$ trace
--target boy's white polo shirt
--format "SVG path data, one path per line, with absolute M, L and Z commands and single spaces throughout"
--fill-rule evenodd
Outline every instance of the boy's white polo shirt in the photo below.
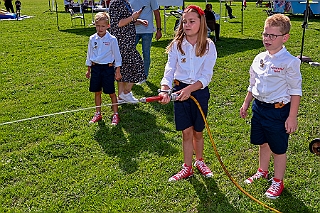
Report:
M 122 58 L 120 54 L 119 46 L 116 37 L 107 32 L 105 36 L 101 37 L 96 33 L 91 36 L 90 35 L 88 46 L 87 57 L 86 62 L 86 66 L 91 66 L 93 62 L 99 64 L 106 64 L 115 62 L 114 63 L 114 67 L 118 67 L 122 65 Z
M 291 99 L 291 95 L 297 95 L 302 96 L 302 79 L 300 71 L 300 66 L 301 62 L 300 59 L 291 55 L 283 45 L 283 48 L 277 53 L 271 56 L 268 51 L 263 52 L 257 55 L 254 60 L 250 68 L 250 84 L 247 91 L 252 92 L 253 97 L 263 102 L 270 103 L 275 103 L 279 102 L 288 103 Z

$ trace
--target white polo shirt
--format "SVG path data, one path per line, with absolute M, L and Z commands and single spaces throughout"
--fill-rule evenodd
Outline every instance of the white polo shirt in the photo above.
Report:
M 280 51 L 273 55 L 269 54 L 268 51 L 258 54 L 255 58 L 250 68 L 250 84 L 247 91 L 252 92 L 253 97 L 263 102 L 270 103 L 284 102 L 285 104 L 291 101 L 291 95 L 297 95 L 302 96 L 302 79 L 300 71 L 300 65 L 301 63 L 300 59 L 291 55 L 284 46 Z
M 174 78 L 184 83 L 189 84 L 193 84 L 199 80 L 203 85 L 202 89 L 206 87 L 210 83 L 213 73 L 213 68 L 215 64 L 217 56 L 216 48 L 214 44 L 210 39 L 207 51 L 202 57 L 197 57 L 195 53 L 196 45 L 192 46 L 185 38 L 182 43 L 182 48 L 185 53 L 186 54 L 182 54 L 177 48 L 177 42 L 174 43 L 168 55 L 168 60 L 165 67 L 164 77 L 161 81 L 161 85 L 167 85 L 171 89 Z
M 96 33 L 91 36 L 90 35 L 88 46 L 86 62 L 86 66 L 91 66 L 93 62 L 99 64 L 106 64 L 115 62 L 114 63 L 114 67 L 118 67 L 122 65 L 122 59 L 116 37 L 112 35 L 107 31 L 105 35 L 106 36 L 101 37 Z

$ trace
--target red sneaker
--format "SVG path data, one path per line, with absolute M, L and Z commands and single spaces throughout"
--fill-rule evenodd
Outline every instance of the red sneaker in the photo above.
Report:
M 118 114 L 113 114 L 112 119 L 111 125 L 112 124 L 113 125 L 117 125 L 119 123 L 120 119 Z
M 267 179 L 268 177 L 268 171 L 263 171 L 263 170 L 259 168 L 255 174 L 244 181 L 245 183 L 250 184 L 255 180 L 260 179 L 258 178 L 263 178 Z
M 193 171 L 192 166 L 188 166 L 185 164 L 182 165 L 182 170 L 173 176 L 169 178 L 169 182 L 176 181 L 187 178 L 193 176 Z
M 99 121 L 102 120 L 102 117 L 100 113 L 95 113 L 95 114 L 92 119 L 89 123 L 94 123 Z
M 202 157 L 201 159 L 196 160 L 196 162 L 194 164 L 201 173 L 203 176 L 208 177 L 212 177 L 213 175 L 210 169 L 206 165 L 203 161 Z
M 284 186 L 283 181 L 275 178 L 272 178 L 272 183 L 268 190 L 267 190 L 265 194 L 268 198 L 273 199 L 274 199 L 278 198 L 281 194 L 284 188 Z

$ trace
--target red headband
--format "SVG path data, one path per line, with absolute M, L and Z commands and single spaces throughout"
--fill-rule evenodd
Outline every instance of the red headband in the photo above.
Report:
M 198 6 L 194 5 L 190 5 L 185 9 L 193 9 L 197 11 L 200 16 L 204 15 L 205 14 L 203 10 Z

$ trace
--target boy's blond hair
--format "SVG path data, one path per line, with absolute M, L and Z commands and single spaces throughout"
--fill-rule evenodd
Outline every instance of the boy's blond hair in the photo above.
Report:
M 275 27 L 279 27 L 280 28 L 280 32 L 284 34 L 288 34 L 290 32 L 291 26 L 290 18 L 289 17 L 282 14 L 275 14 L 273 15 L 268 17 L 265 22 L 265 26 Z
M 109 14 L 105 12 L 98 12 L 95 16 L 95 22 L 102 21 L 106 21 L 107 24 L 109 24 L 110 18 Z

